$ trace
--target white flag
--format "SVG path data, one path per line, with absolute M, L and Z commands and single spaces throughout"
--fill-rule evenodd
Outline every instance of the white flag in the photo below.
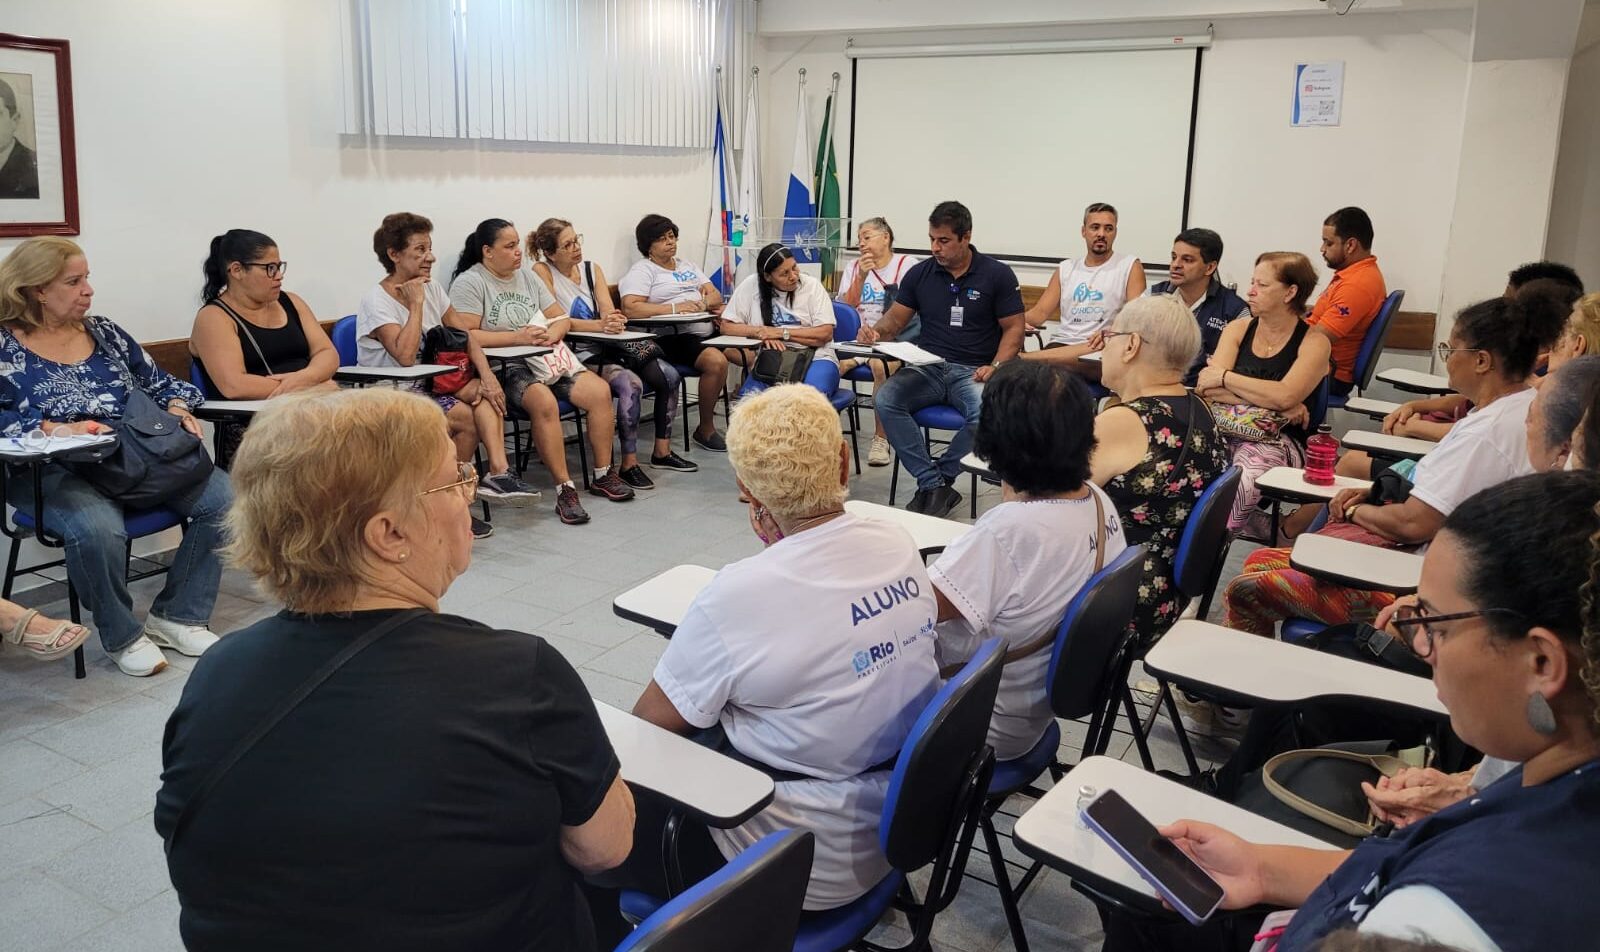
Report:
M 734 207 L 735 231 L 748 236 L 762 216 L 762 196 L 759 154 L 760 128 L 758 112 L 758 97 L 757 80 L 753 77 L 750 82 L 743 122 L 741 151 L 738 180 L 739 188 Z

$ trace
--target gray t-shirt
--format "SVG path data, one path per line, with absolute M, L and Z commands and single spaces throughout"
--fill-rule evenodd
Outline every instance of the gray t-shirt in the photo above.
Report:
M 528 270 L 518 269 L 509 279 L 499 279 L 479 263 L 457 276 L 450 286 L 450 303 L 458 313 L 480 315 L 482 327 L 489 330 L 512 331 L 528 326 L 548 327 L 550 322 L 544 311 L 553 306 L 560 310 L 560 305 L 548 287 Z M 558 342 L 548 356 L 527 358 L 527 363 L 537 383 L 559 376 L 573 377 L 582 371 L 582 365 L 564 342 Z

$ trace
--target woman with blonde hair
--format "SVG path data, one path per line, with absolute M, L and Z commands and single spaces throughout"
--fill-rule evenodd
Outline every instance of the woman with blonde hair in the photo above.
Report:
M 1308 400 L 1330 371 L 1331 344 L 1325 335 L 1308 333 L 1305 310 L 1319 278 L 1305 255 L 1293 252 L 1269 252 L 1258 256 L 1247 297 L 1251 313 L 1232 322 L 1224 329 L 1215 352 L 1199 374 L 1196 391 L 1212 404 L 1212 410 L 1233 462 L 1241 467 L 1242 477 L 1228 526 L 1236 534 L 1268 542 L 1269 516 L 1259 505 L 1261 494 L 1255 487 L 1256 479 L 1275 466 L 1302 466 L 1310 418 Z
M 903 528 L 843 511 L 850 464 L 837 413 L 817 389 L 803 384 L 786 384 L 747 396 L 736 406 L 727 433 L 728 452 L 741 489 L 749 498 L 752 529 L 767 547 L 760 554 L 725 566 L 691 603 L 633 713 L 669 730 L 687 734 L 720 725 L 732 750 L 779 777 L 774 803 L 734 830 L 685 829 L 682 839 L 686 880 L 702 877 L 767 833 L 784 828 L 813 831 L 817 842 L 805 908 L 828 909 L 852 902 L 887 875 L 889 867 L 876 835 L 893 759 L 938 683 L 934 641 L 935 595 L 915 544 Z M 665 809 L 649 820 L 642 800 L 635 863 L 641 884 L 658 890 L 660 828 Z
M 19 438 L 36 430 L 50 437 L 100 432 L 138 403 L 199 442 L 202 430 L 189 411 L 204 402 L 198 388 L 161 370 L 125 330 L 107 318 L 88 314 L 94 294 L 86 258 L 77 244 L 63 237 L 47 236 L 24 240 L 0 265 L 0 436 Z M 190 471 L 197 478 L 162 502 L 189 522 L 163 587 L 142 624 L 135 616 L 127 583 L 128 535 L 123 504 L 61 465 L 44 468 L 37 499 L 30 479 L 8 480 L 6 501 L 22 512 L 42 512 L 43 529 L 64 542 L 67 574 L 92 615 L 103 647 L 123 673 L 146 677 L 167 667 L 162 648 L 197 657 L 217 641 L 208 626 L 220 579 L 221 522 L 232 498 L 227 474 L 207 468 Z M 66 645 L 60 625 L 45 650 L 47 658 Z M 34 638 L 28 650 L 40 650 Z
M 632 802 L 593 703 L 571 665 L 539 636 L 489 627 L 440 610 L 440 599 L 470 564 L 473 541 L 468 517 L 478 475 L 459 461 L 436 403 L 406 391 L 371 389 L 275 399 L 247 431 L 232 471 L 239 494 L 230 519 L 230 557 L 286 609 L 230 636 L 196 666 L 167 725 L 155 823 L 167 846 L 169 871 L 182 907 L 179 927 L 188 950 L 319 948 L 442 949 L 594 949 L 577 876 L 614 867 L 626 856 L 632 831 Z

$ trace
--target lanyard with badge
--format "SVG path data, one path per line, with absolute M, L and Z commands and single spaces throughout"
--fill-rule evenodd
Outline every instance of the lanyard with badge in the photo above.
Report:
M 953 328 L 962 328 L 964 323 L 964 307 L 960 302 L 961 286 L 958 282 L 952 281 L 949 286 L 949 290 L 955 297 L 949 311 L 949 326 Z

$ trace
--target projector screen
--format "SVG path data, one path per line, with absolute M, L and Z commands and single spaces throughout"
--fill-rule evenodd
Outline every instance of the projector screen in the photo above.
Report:
M 1173 237 L 1183 227 L 1199 49 L 873 58 L 855 59 L 849 214 L 856 221 L 882 215 L 895 228 L 897 247 L 924 248 L 927 215 L 940 200 L 961 200 L 974 214 L 973 243 L 985 253 L 1020 260 L 1057 260 L 1085 253 L 1079 232 L 1084 206 L 1107 201 L 1120 211 L 1116 250 L 1138 256 L 1150 266 L 1166 267 Z

